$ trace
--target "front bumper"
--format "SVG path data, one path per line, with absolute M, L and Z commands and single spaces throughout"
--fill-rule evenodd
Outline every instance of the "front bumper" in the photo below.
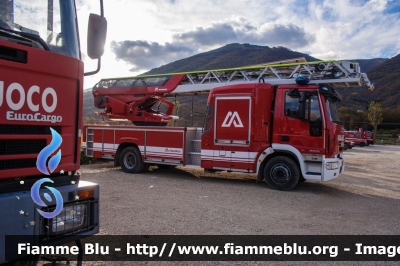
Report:
M 0 238 L 0 245 L 10 247 L 21 239 L 21 243 L 32 243 L 32 245 L 55 245 L 64 244 L 88 236 L 98 233 L 99 229 L 99 185 L 93 183 L 82 181 L 72 184 L 71 180 L 69 185 L 54 186 L 59 191 L 63 199 L 63 205 L 69 213 L 61 212 L 58 216 L 51 219 L 44 218 L 38 213 L 37 209 L 47 212 L 51 212 L 57 206 L 48 204 L 55 202 L 53 198 L 52 202 L 44 201 L 50 206 L 42 208 L 34 203 L 31 197 L 31 191 L 25 189 L 20 191 L 6 192 L 0 192 L 0 204 L 2 212 L 0 219 Z M 11 261 L 19 259 L 26 255 L 19 255 L 8 252 L 3 247 L 0 251 L 0 264 L 6 261 Z M 83 190 L 93 190 L 93 195 L 89 198 L 83 198 L 75 197 Z M 49 190 L 44 187 L 39 190 L 40 199 L 47 199 L 44 193 L 53 194 Z M 86 207 L 82 208 L 83 204 Z
M 322 181 L 326 181 L 331 180 L 337 177 L 344 172 L 344 156 L 340 154 L 338 157 L 334 158 L 325 158 L 323 159 L 322 172 Z M 328 169 L 330 168 L 337 163 L 337 167 L 333 169 Z

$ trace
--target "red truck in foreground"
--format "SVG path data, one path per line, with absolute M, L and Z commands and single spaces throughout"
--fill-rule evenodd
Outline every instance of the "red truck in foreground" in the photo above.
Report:
M 6 237 L 13 238 L 17 235 L 23 235 L 35 240 L 36 245 L 55 245 L 76 241 L 78 245 L 81 238 L 95 234 L 99 231 L 99 184 L 80 181 L 80 147 L 81 143 L 84 66 L 81 56 L 75 0 L 24 1 L 20 0 L 1 0 L 0 5 L 0 204 L 1 208 L 0 223 L 0 264 L 24 259 L 19 265 L 35 265 L 39 256 L 30 255 L 26 258 L 27 253 L 15 254 L 6 253 L 5 248 L 11 246 Z M 88 36 L 88 54 L 91 59 L 100 59 L 103 54 L 107 22 L 103 16 L 91 14 L 89 19 Z M 44 182 L 50 182 L 46 188 L 39 185 Z M 84 253 L 80 248 L 78 259 Z M 101 11 L 104 4 L 100 1 Z M 84 74 L 93 74 L 97 71 Z
M 134 126 L 86 125 L 83 130 L 83 149 L 85 154 L 90 157 L 111 159 L 127 173 L 140 173 L 146 171 L 150 165 L 164 165 L 201 167 L 208 171 L 232 171 L 250 173 L 256 173 L 258 182 L 263 180 L 273 189 L 290 190 L 301 180 L 327 181 L 339 176 L 344 171 L 344 136 L 339 122 L 336 104 L 340 100 L 340 96 L 328 83 L 339 83 L 344 80 L 355 82 L 366 81 L 357 77 L 346 77 L 342 80 L 330 79 L 332 72 L 341 70 L 335 65 L 326 79 L 321 78 L 312 85 L 292 76 L 286 79 L 265 77 L 266 70 L 261 71 L 252 69 L 204 71 L 199 74 L 187 73 L 164 75 L 155 75 L 102 80 L 93 89 L 96 106 L 104 108 L 103 114 L 116 119 L 127 118 L 135 123 L 145 121 L 166 123 L 173 119 L 170 104 L 165 114 L 151 107 L 163 104 L 165 95 L 185 94 L 210 90 L 208 98 L 206 116 L 203 128 Z M 310 72 L 325 69 L 317 63 L 317 68 L 309 62 L 305 69 Z M 285 70 L 294 73 L 301 67 L 285 65 Z M 241 80 L 232 81 L 239 72 Z M 225 80 L 223 74 L 232 70 Z M 279 73 L 274 69 L 273 74 Z

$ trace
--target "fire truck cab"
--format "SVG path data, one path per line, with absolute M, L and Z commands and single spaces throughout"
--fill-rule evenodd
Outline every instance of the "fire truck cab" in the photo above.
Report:
M 34 265 L 39 257 L 25 253 L 17 254 L 6 252 L 5 246 L 12 246 L 7 240 L 17 235 L 27 236 L 32 245 L 57 245 L 74 241 L 79 242 L 81 238 L 95 234 L 99 231 L 99 184 L 80 180 L 80 148 L 82 127 L 83 77 L 96 72 L 84 72 L 84 64 L 81 57 L 75 0 L 48 0 L 44 1 L 0 0 L 0 204 L 1 208 L 0 225 L 0 264 L 7 261 L 11 263 L 22 260 L 21 265 Z M 90 14 L 88 30 L 88 57 L 100 59 L 103 54 L 107 23 L 103 15 Z M 100 0 L 101 14 L 104 3 Z M 45 182 L 49 182 L 48 186 L 39 186 Z M 84 254 L 81 247 L 78 254 Z

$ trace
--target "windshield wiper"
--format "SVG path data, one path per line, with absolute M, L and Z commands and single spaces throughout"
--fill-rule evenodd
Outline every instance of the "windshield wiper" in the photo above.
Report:
M 13 36 L 14 34 L 18 35 L 19 39 L 23 40 L 24 41 L 34 41 L 42 45 L 45 50 L 50 51 L 50 50 L 46 42 L 38 35 L 25 32 L 16 31 L 9 29 L 8 29 L 1 27 L 0 30 L 0 32 L 5 33 L 9 36 L 17 37 L 18 36 Z

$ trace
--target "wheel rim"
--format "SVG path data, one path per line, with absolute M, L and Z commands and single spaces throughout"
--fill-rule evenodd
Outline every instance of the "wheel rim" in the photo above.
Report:
M 136 159 L 133 153 L 128 153 L 124 155 L 123 162 L 125 167 L 129 169 L 133 169 L 136 163 Z
M 278 184 L 282 184 L 286 183 L 290 180 L 291 176 L 291 172 L 289 168 L 285 165 L 281 164 L 278 164 L 273 166 L 270 172 L 271 177 L 272 181 Z

